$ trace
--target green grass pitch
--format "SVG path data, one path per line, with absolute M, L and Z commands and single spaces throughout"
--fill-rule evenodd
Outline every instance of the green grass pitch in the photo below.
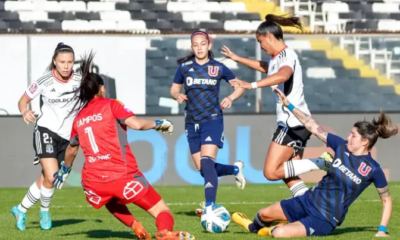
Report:
M 39 226 L 39 204 L 27 212 L 27 231 L 21 232 L 16 229 L 14 219 L 10 212 L 12 206 L 19 203 L 27 191 L 27 188 L 0 188 L 0 239 L 15 240 L 24 239 L 28 240 L 57 239 L 70 240 L 91 239 L 135 239 L 133 232 L 118 221 L 104 208 L 96 211 L 87 204 L 82 188 L 65 188 L 61 190 L 57 190 L 52 202 L 51 209 L 53 228 L 49 231 L 42 231 Z M 199 186 L 170 186 L 166 187 L 155 187 L 169 205 L 175 217 L 175 230 L 183 230 L 190 231 L 199 240 L 261 239 L 266 237 L 259 237 L 255 234 L 248 234 L 232 222 L 227 232 L 220 234 L 213 234 L 205 232 L 200 225 L 200 219 L 194 213 L 194 209 L 198 207 L 198 203 L 203 200 L 203 188 Z M 373 239 L 381 218 L 382 204 L 374 187 L 370 186 L 351 207 L 344 223 L 334 231 L 332 235 L 320 239 L 341 239 L 345 240 Z M 242 212 L 253 218 L 255 213 L 260 209 L 282 199 L 290 197 L 290 193 L 286 186 L 279 184 L 273 185 L 248 185 L 245 190 L 238 190 L 235 185 L 219 185 L 217 202 L 224 206 L 232 213 L 236 211 Z M 393 200 L 393 214 L 388 229 L 392 239 L 400 239 L 400 183 L 390 183 L 390 190 Z M 155 234 L 156 228 L 154 219 L 140 208 L 133 205 L 129 208 L 139 221 L 141 221 L 150 233 Z

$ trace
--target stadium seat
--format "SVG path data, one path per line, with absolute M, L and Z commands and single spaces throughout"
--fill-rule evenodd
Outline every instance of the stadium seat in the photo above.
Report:
M 88 2 L 87 5 L 87 10 L 91 12 L 95 12 L 110 11 L 114 11 L 115 9 L 115 3 L 111 2 Z
M 92 30 L 90 26 L 89 21 L 83 20 L 77 20 L 69 21 L 71 20 L 66 20 L 62 22 L 62 30 L 67 31 L 88 31 Z
M 36 11 L 53 12 L 61 12 L 62 10 L 61 6 L 60 6 L 59 2 L 55 1 L 33 1 L 33 10 Z
M 116 30 L 127 31 L 140 30 L 144 30 L 146 29 L 146 25 L 144 21 L 140 20 L 131 20 L 127 21 L 121 21 L 117 22 L 116 26 Z
M 129 12 L 127 11 L 113 11 L 111 12 L 100 12 L 100 19 L 104 21 L 124 21 L 131 20 L 131 16 Z
M 19 14 L 19 19 L 23 22 L 30 22 L 43 21 L 47 21 L 48 19 L 48 15 L 46 12 L 32 11 L 20 11 Z
M 34 10 L 32 2 L 28 1 L 6 1 L 4 4 L 4 9 L 7 11 L 32 11 Z
M 85 2 L 81 1 L 75 1 L 71 2 L 67 1 L 60 1 L 59 3 L 63 11 L 70 12 L 82 12 L 87 11 Z
M 1 20 L 0 21 L 0 31 L 8 30 L 8 24 L 5 22 Z

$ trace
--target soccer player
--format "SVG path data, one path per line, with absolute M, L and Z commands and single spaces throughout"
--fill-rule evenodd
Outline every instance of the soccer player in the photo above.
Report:
M 90 53 L 84 60 L 81 66 L 82 72 L 82 83 L 75 93 L 79 99 L 74 106 L 72 112 L 79 111 L 73 123 L 70 142 L 65 154 L 65 162 L 62 162 L 60 170 L 54 174 L 56 178 L 54 183 L 57 188 L 61 188 L 68 176 L 80 145 L 85 157 L 85 163 L 82 172 L 82 184 L 87 200 L 94 208 L 98 209 L 105 205 L 109 212 L 128 227 L 132 228 L 139 239 L 147 239 L 151 238 L 140 222 L 135 219 L 126 206 L 126 204 L 133 203 L 146 211 L 155 218 L 158 231 L 155 237 L 159 240 L 191 240 L 196 238 L 185 232 L 172 232 L 174 224 L 174 219 L 167 205 L 153 188 L 138 168 L 136 160 L 130 149 L 126 134 L 127 127 L 137 130 L 145 130 L 154 129 L 158 131 L 173 133 L 173 124 L 166 119 L 153 121 L 138 118 L 126 107 L 117 100 L 104 98 L 104 82 L 100 75 L 91 73 L 90 68 L 94 55 Z
M 31 185 L 26 195 L 20 204 L 13 207 L 11 211 L 16 219 L 16 227 L 20 230 L 26 230 L 25 226 L 26 212 L 40 199 L 41 204 L 40 215 L 40 225 L 43 230 L 51 230 L 52 224 L 49 209 L 51 200 L 54 192 L 53 181 L 53 173 L 59 169 L 60 163 L 64 158 L 65 151 L 69 143 L 69 137 L 74 116 L 67 117 L 74 103 L 77 99 L 71 94 L 63 94 L 79 87 L 81 79 L 81 75 L 74 72 L 72 68 L 74 63 L 74 50 L 69 46 L 59 42 L 56 48 L 48 68 L 48 72 L 30 85 L 20 99 L 18 105 L 24 120 L 27 124 L 36 120 L 33 137 L 33 144 L 36 154 L 34 165 L 40 163 L 43 169 L 38 180 Z M 40 96 L 40 116 L 36 119 L 33 111 L 28 109 L 28 105 L 36 96 Z
M 220 164 L 215 161 L 219 148 L 223 148 L 224 138 L 224 129 L 222 109 L 231 107 L 233 101 L 234 101 L 243 95 L 244 89 L 238 88 L 230 95 L 226 97 L 219 104 L 219 93 L 220 83 L 223 79 L 229 82 L 235 79 L 235 75 L 223 64 L 215 60 L 211 50 L 212 46 L 211 38 L 206 32 L 200 31 L 196 31 L 191 36 L 191 45 L 192 53 L 188 56 L 178 60 L 179 65 L 170 90 L 171 96 L 181 104 L 186 102 L 185 113 L 185 129 L 192 157 L 197 168 L 204 178 L 205 197 L 206 201 L 202 208 L 196 210 L 197 214 L 201 215 L 203 209 L 215 203 L 219 176 L 234 175 L 239 189 L 244 189 L 246 181 L 243 175 L 243 162 L 238 161 L 231 165 Z M 181 93 L 183 85 L 186 93 Z
M 233 220 L 250 232 L 258 233 L 260 235 L 271 235 L 277 238 L 283 238 L 313 236 L 322 236 L 330 234 L 333 230 L 343 222 L 350 206 L 372 182 L 375 186 L 383 203 L 383 212 L 376 236 L 387 236 L 386 231 L 392 212 L 392 201 L 385 176 L 381 167 L 372 157 L 370 152 L 379 138 L 388 138 L 398 133 L 398 126 L 394 126 L 382 110 L 378 119 L 370 122 L 365 121 L 359 121 L 354 124 L 346 141 L 340 137 L 324 131 L 311 116 L 292 105 L 282 91 L 277 88 L 275 90 L 283 106 L 293 113 L 305 126 L 312 133 L 334 150 L 335 154 L 334 159 L 327 173 L 320 182 L 309 190 L 304 195 L 281 201 L 259 211 L 253 222 L 241 213 L 233 213 Z M 278 220 L 290 221 L 287 225 L 271 227 L 271 223 Z M 295 171 L 305 171 L 297 159 L 297 163 L 293 165 Z
M 252 89 L 270 87 L 277 87 L 285 93 L 291 101 L 295 104 L 303 111 L 310 114 L 307 104 L 304 97 L 302 73 L 302 68 L 296 52 L 292 49 L 287 47 L 283 39 L 283 33 L 280 25 L 285 26 L 291 26 L 303 29 L 299 17 L 285 17 L 268 14 L 264 22 L 260 24 L 256 32 L 256 37 L 261 47 L 261 49 L 273 58 L 268 62 L 254 60 L 241 57 L 233 53 L 228 47 L 224 46 L 221 53 L 235 61 L 261 72 L 267 73 L 267 77 L 255 82 L 250 83 L 239 80 L 232 80 L 231 84 L 247 89 Z M 289 176 L 279 172 L 277 170 L 282 164 L 289 165 L 290 160 L 302 158 L 304 149 L 311 134 L 304 126 L 292 113 L 283 108 L 276 96 L 277 129 L 273 135 L 264 166 L 264 174 L 267 179 L 272 181 L 282 179 L 290 189 L 293 196 L 299 196 L 305 193 L 308 189 L 304 182 L 298 177 Z

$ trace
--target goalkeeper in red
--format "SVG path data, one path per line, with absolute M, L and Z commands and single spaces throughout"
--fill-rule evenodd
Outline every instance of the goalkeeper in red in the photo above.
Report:
M 60 189 L 67 178 L 80 145 L 85 156 L 85 163 L 82 170 L 82 183 L 86 199 L 94 208 L 98 209 L 105 205 L 108 211 L 124 224 L 134 230 L 136 236 L 140 239 L 150 239 L 151 237 L 142 225 L 129 211 L 126 205 L 132 203 L 142 208 L 155 218 L 158 231 L 155 237 L 159 240 L 191 240 L 196 239 L 187 232 L 173 232 L 174 219 L 170 210 L 159 194 L 153 188 L 138 168 L 136 158 L 131 152 L 126 133 L 128 127 L 137 130 L 145 130 L 154 129 L 158 131 L 173 133 L 173 124 L 166 119 L 153 121 L 138 118 L 122 104 L 116 100 L 105 98 L 104 80 L 98 75 L 90 72 L 90 66 L 94 55 L 90 54 L 81 65 L 82 73 L 82 81 L 80 87 L 75 93 L 79 100 L 74 106 L 73 111 L 80 111 L 75 118 L 72 129 L 70 144 L 66 151 L 65 162 L 62 162 L 60 170 L 55 173 L 54 186 Z

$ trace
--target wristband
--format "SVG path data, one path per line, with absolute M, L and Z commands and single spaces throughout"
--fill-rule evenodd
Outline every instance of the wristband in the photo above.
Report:
M 387 227 L 382 225 L 381 224 L 378 228 L 378 232 L 382 232 L 386 233 L 387 229 Z
M 295 109 L 294 104 L 293 106 L 290 102 L 289 105 L 287 107 L 291 112 Z
M 254 89 L 258 88 L 257 83 L 258 82 L 253 82 L 251 83 L 252 89 Z

